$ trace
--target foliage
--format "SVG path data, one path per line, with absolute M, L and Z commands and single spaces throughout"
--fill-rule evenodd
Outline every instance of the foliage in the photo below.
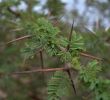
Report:
M 110 94 L 108 92 L 109 90 L 110 80 L 106 79 L 107 78 L 104 79 L 103 77 L 99 76 L 101 71 L 102 71 L 100 66 L 97 61 L 93 61 L 91 62 L 85 67 L 80 70 L 80 79 L 85 83 L 85 87 L 86 85 L 90 90 L 91 92 L 92 90 L 95 96 L 94 95 L 94 99 L 99 100 L 109 100 L 110 96 Z
M 31 24 L 29 30 L 29 31 L 33 30 L 34 31 L 30 34 L 33 34 L 32 38 L 29 41 L 29 43 L 32 43 L 27 47 L 32 51 L 31 49 L 34 48 L 35 52 L 32 52 L 33 56 L 36 52 L 36 50 L 41 49 L 36 47 L 37 45 L 47 52 L 48 52 L 49 55 L 53 56 L 60 57 L 60 60 L 64 62 L 69 62 L 72 64 L 72 68 L 78 70 L 79 74 L 80 80 L 83 80 L 84 84 L 84 86 L 88 87 L 88 89 L 90 89 L 95 96 L 96 98 L 96 100 L 100 100 L 101 97 L 104 100 L 106 100 L 104 96 L 104 92 L 105 93 L 102 87 L 105 85 L 104 81 L 106 80 L 102 81 L 101 76 L 99 78 L 99 74 L 101 71 L 101 66 L 97 64 L 99 63 L 96 61 L 89 62 L 89 64 L 85 67 L 83 68 L 79 60 L 79 53 L 86 50 L 84 43 L 84 41 L 83 37 L 75 32 L 73 32 L 73 34 L 71 42 L 70 42 L 65 38 L 58 36 L 57 32 L 58 33 L 59 32 L 56 27 L 55 29 L 46 19 L 41 19 L 43 18 L 39 19 L 34 23 L 36 24 Z M 61 97 L 63 92 L 60 91 L 64 91 L 65 92 L 67 90 L 62 90 L 62 86 L 63 88 L 65 84 L 68 88 L 68 85 L 66 85 L 66 81 L 68 84 L 68 81 L 64 79 L 65 74 L 64 76 L 61 72 L 55 72 L 55 74 L 50 81 L 48 87 L 48 93 L 49 97 L 48 100 L 60 100 Z M 70 46 L 70 50 L 68 51 L 66 51 L 66 48 L 69 44 Z M 24 29 L 27 31 L 28 31 L 28 28 Z M 110 98 L 107 96 L 106 94 L 106 98 Z M 36 41 L 40 40 L 39 41 L 39 42 Z M 33 43 L 30 42 L 33 41 Z M 27 53 L 28 55 L 30 54 L 28 53 Z M 99 85 L 102 84 L 101 86 Z M 35 31 L 34 29 L 35 27 Z
M 46 20 L 44 18 L 40 18 L 39 20 L 38 18 L 36 22 L 28 23 L 26 23 L 26 26 L 24 26 L 25 33 L 27 33 L 31 35 L 32 35 L 32 39 L 28 40 L 30 41 L 26 43 L 26 49 L 24 51 L 27 55 L 25 56 L 30 57 L 30 56 L 32 57 L 36 52 L 36 50 L 43 49 L 47 51 L 47 53 L 49 53 L 51 55 L 56 55 L 57 51 L 58 51 L 56 47 L 56 37 L 59 31 L 58 28 L 53 27 L 51 23 L 50 23 Z
M 68 78 L 67 73 L 58 71 L 56 72 L 55 72 L 48 84 L 48 100 L 59 100 L 63 97 L 67 96 L 68 95 L 68 91 L 70 91 L 67 89 L 71 89 L 71 84 L 69 79 Z
M 73 12 L 69 11 L 69 14 L 64 7 L 65 4 L 60 0 L 48 0 L 43 6 L 44 8 L 39 12 L 34 12 L 34 7 L 38 4 L 40 0 L 1 0 L 0 3 L 0 46 L 0 99 L 7 100 L 47 100 L 59 100 L 63 99 L 70 100 L 80 100 L 84 99 L 89 100 L 110 100 L 110 92 L 109 94 L 110 89 L 109 84 L 110 86 L 109 72 L 110 68 L 109 66 L 110 62 L 109 59 L 110 55 L 109 51 L 110 51 L 109 39 L 110 35 L 109 33 L 109 29 L 103 31 L 103 19 L 99 18 L 99 24 L 100 28 L 95 30 L 97 31 L 94 34 L 87 31 L 85 31 L 84 27 L 79 28 L 75 26 L 72 35 L 70 42 L 67 37 L 69 35 L 67 34 L 70 28 L 69 21 L 72 18 L 68 19 L 68 16 L 74 17 L 75 23 L 86 26 L 85 25 L 89 23 L 89 20 L 85 21 L 88 17 L 89 7 L 94 8 L 96 12 L 96 8 L 103 16 L 109 17 L 109 13 L 107 10 L 109 7 L 109 1 L 104 3 L 103 3 L 98 0 L 95 1 L 91 0 L 89 1 L 85 0 L 86 9 L 88 9 L 88 11 L 81 14 L 77 11 L 77 6 L 75 4 L 72 10 Z M 20 71 L 33 70 L 39 68 L 37 67 L 42 65 L 39 63 L 41 63 L 39 55 L 39 51 L 43 51 L 44 61 L 44 67 L 47 66 L 51 68 L 59 67 L 60 68 L 65 67 L 65 62 L 68 66 L 73 80 L 74 77 L 74 83 L 77 91 L 77 95 L 73 94 L 73 90 L 71 81 L 70 77 L 67 72 L 69 70 L 61 71 L 57 71 L 52 74 L 45 73 L 47 74 L 38 73 L 34 74 L 34 73 L 27 75 L 12 75 L 10 74 L 16 71 Z M 102 61 L 95 61 L 88 58 L 82 57 L 81 52 L 87 52 L 96 56 L 101 57 Z M 24 35 L 30 35 L 30 38 L 22 41 L 12 43 L 7 45 L 6 42 L 23 36 Z M 20 10 L 19 7 L 22 3 L 26 4 L 27 8 L 23 10 Z M 60 16 L 65 14 L 62 20 L 58 22 L 56 16 Z M 47 87 L 45 85 L 48 79 L 49 81 Z M 45 14 L 45 10 L 49 9 L 48 10 L 47 14 Z M 48 99 L 46 93 L 46 88 L 48 93 Z M 66 50 L 69 44 L 69 50 Z M 92 24 L 96 23 L 95 20 Z M 78 31 L 74 30 L 78 28 Z M 77 4 L 78 2 L 74 0 Z M 23 55 L 21 57 L 20 53 Z M 26 61 L 24 64 L 24 60 Z M 3 94 L 5 95 L 3 98 Z
M 55 1 L 48 0 L 45 6 L 47 7 L 45 8 L 48 8 L 50 12 L 51 15 L 56 16 L 57 14 L 57 16 L 65 11 L 63 11 L 64 9 L 63 10 L 64 7 L 64 3 L 63 3 L 59 0 L 53 0 Z

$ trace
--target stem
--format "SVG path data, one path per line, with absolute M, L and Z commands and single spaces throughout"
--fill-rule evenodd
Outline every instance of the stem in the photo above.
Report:
M 67 67 L 69 68 L 51 68 L 43 69 L 39 69 L 27 71 L 17 72 L 13 72 L 12 75 L 15 74 L 28 74 L 40 72 L 49 72 L 60 71 L 64 70 L 64 71 L 72 68 Z
M 70 47 L 70 43 L 71 41 L 72 35 L 74 24 L 74 19 L 71 27 L 71 29 L 68 40 L 69 40 L 69 43 L 67 47 L 67 51 L 68 51 Z
M 28 38 L 32 37 L 32 35 L 26 35 L 19 38 L 15 39 L 14 39 L 6 43 L 7 44 L 8 44 L 18 41 Z
M 69 43 L 66 49 L 66 51 L 68 51 L 70 47 L 70 43 L 71 41 L 72 35 L 74 24 L 74 19 L 71 27 L 71 29 L 68 40 L 69 40 Z M 71 82 L 75 95 L 76 93 L 76 89 L 75 88 L 74 81 L 72 79 L 71 72 L 69 68 L 67 71 L 67 72 Z M 65 67 L 68 67 L 68 64 L 65 64 Z
M 74 91 L 76 95 L 76 91 L 74 83 L 72 79 L 71 73 L 69 69 L 68 68 L 67 72 L 69 76 L 70 80 L 72 84 L 72 86 L 74 90 Z
M 44 63 L 43 56 L 43 52 L 41 51 L 39 52 L 40 54 L 41 66 L 43 70 L 44 67 Z
M 41 49 L 39 53 L 40 53 L 40 55 L 41 67 L 43 70 L 44 68 L 44 62 L 43 55 L 43 51 Z M 45 75 L 43 71 L 42 73 L 42 77 L 44 82 L 45 82 Z
M 83 56 L 93 59 L 99 60 L 99 61 L 103 60 L 103 59 L 89 54 L 82 52 L 80 52 L 80 55 Z

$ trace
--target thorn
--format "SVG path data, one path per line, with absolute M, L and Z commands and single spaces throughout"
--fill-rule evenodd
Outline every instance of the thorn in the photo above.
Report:
M 72 35 L 74 24 L 74 19 L 73 21 L 70 32 L 68 40 L 69 40 L 70 43 L 72 36 Z M 70 44 L 68 44 L 67 48 L 67 52 L 69 50 L 70 46 Z

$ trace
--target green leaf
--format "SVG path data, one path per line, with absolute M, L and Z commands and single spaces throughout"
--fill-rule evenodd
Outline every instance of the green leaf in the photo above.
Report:
M 48 100 L 61 100 L 62 95 L 63 96 L 67 96 L 68 95 L 68 91 L 70 91 L 67 89 L 71 89 L 71 86 L 70 81 L 66 73 L 61 71 L 57 71 L 57 73 L 56 71 L 53 77 L 52 77 L 48 84 Z
M 77 69 L 75 70 L 80 70 L 81 69 L 81 65 L 79 59 L 79 57 L 73 57 L 71 63 L 73 68 Z
M 74 31 L 72 37 L 72 39 L 70 43 L 70 50 L 72 51 L 77 50 L 81 50 L 85 51 L 86 50 L 84 45 L 84 41 L 82 36 Z

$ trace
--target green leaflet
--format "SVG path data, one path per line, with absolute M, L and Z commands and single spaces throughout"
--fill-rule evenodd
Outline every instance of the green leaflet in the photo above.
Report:
M 72 66 L 72 68 L 73 68 L 79 71 L 81 69 L 81 65 L 79 59 L 79 57 L 73 57 L 71 62 Z
M 70 49 L 71 51 L 78 50 L 86 50 L 84 43 L 83 37 L 79 34 L 74 31 L 72 37 L 72 39 L 70 43 Z
M 48 99 L 46 100 L 61 100 L 62 95 L 63 96 L 67 96 L 68 95 L 68 91 L 70 91 L 67 89 L 71 89 L 71 84 L 69 79 L 66 73 L 61 71 L 56 71 L 58 72 L 55 72 L 53 76 L 49 82 L 48 85 Z
M 29 58 L 34 56 L 37 50 L 41 49 L 41 48 L 46 50 L 46 52 L 52 56 L 52 55 L 56 55 L 57 51 L 56 44 L 56 37 L 59 32 L 58 28 L 52 26 L 52 24 L 47 20 L 43 18 L 40 18 L 38 19 L 34 22 L 26 22 L 24 26 L 23 26 L 25 33 L 32 35 L 31 39 L 30 40 L 26 42 L 25 46 L 27 47 L 23 49 L 25 50 L 22 50 L 26 57 L 27 58 Z
M 84 45 L 83 39 L 81 35 L 80 34 L 76 34 L 75 31 L 72 37 L 72 41 L 70 43 L 70 52 L 66 52 L 59 50 L 59 46 L 65 48 L 67 47 L 68 43 L 69 43 L 67 39 L 63 37 L 59 37 L 57 36 L 59 32 L 58 28 L 52 26 L 52 24 L 47 20 L 43 18 L 40 18 L 38 19 L 34 22 L 26 22 L 24 26 L 23 25 L 25 32 L 26 33 L 27 33 L 33 36 L 32 37 L 29 41 L 27 41 L 25 46 L 27 47 L 23 49 L 25 50 L 22 50 L 26 58 L 31 58 L 35 55 L 36 51 L 37 50 L 41 49 L 41 48 L 45 50 L 50 56 L 60 56 L 62 61 L 71 61 L 72 56 L 76 56 L 77 55 L 79 51 L 84 50 L 85 50 Z
M 38 51 L 41 49 L 42 49 L 46 52 L 48 56 L 54 56 L 60 58 L 60 61 L 64 62 L 68 62 L 71 63 L 71 67 L 75 69 L 79 72 L 79 79 L 85 84 L 81 84 L 87 87 L 92 93 L 94 95 L 93 99 L 96 100 L 100 100 L 102 97 L 103 99 L 104 100 L 110 100 L 106 98 L 109 98 L 107 86 L 109 85 L 109 80 L 104 79 L 100 76 L 99 78 L 100 71 L 101 73 L 102 68 L 97 61 L 95 61 L 89 62 L 87 66 L 85 67 L 84 68 L 82 64 L 81 66 L 80 60 L 79 53 L 86 50 L 83 37 L 82 38 L 81 34 L 77 34 L 76 32 L 73 32 L 72 39 L 71 41 L 68 41 L 68 39 L 59 35 L 59 29 L 55 27 L 53 27 L 51 23 L 47 20 L 43 18 L 39 18 L 34 22 L 27 22 L 24 27 L 25 33 L 26 33 L 33 36 L 25 43 L 25 48 L 23 49 L 23 53 L 26 59 L 31 58 L 36 54 L 36 51 Z M 69 90 L 71 90 L 71 84 L 69 79 L 66 73 L 61 71 L 62 72 L 59 71 L 55 72 L 53 77 L 50 80 L 48 84 L 48 100 L 61 100 L 62 96 L 68 96 Z M 70 45 L 70 49 L 67 51 L 66 49 L 68 45 Z
M 80 78 L 86 83 L 88 83 L 91 89 L 94 89 L 96 84 L 97 84 L 97 80 L 99 72 L 101 71 L 101 67 L 99 66 L 97 61 L 94 61 L 90 62 L 87 66 L 87 67 L 82 68 L 80 71 Z
M 91 61 L 93 62 L 89 62 L 89 64 L 85 67 L 80 70 L 80 79 L 84 82 L 86 87 L 90 89 L 89 90 L 93 91 L 91 92 L 96 96 L 92 97 L 96 100 L 109 100 L 110 96 L 109 92 L 108 92 L 110 88 L 108 88 L 110 84 L 110 80 L 106 79 L 103 78 L 99 76 L 100 72 L 102 71 L 100 66 L 97 61 Z

